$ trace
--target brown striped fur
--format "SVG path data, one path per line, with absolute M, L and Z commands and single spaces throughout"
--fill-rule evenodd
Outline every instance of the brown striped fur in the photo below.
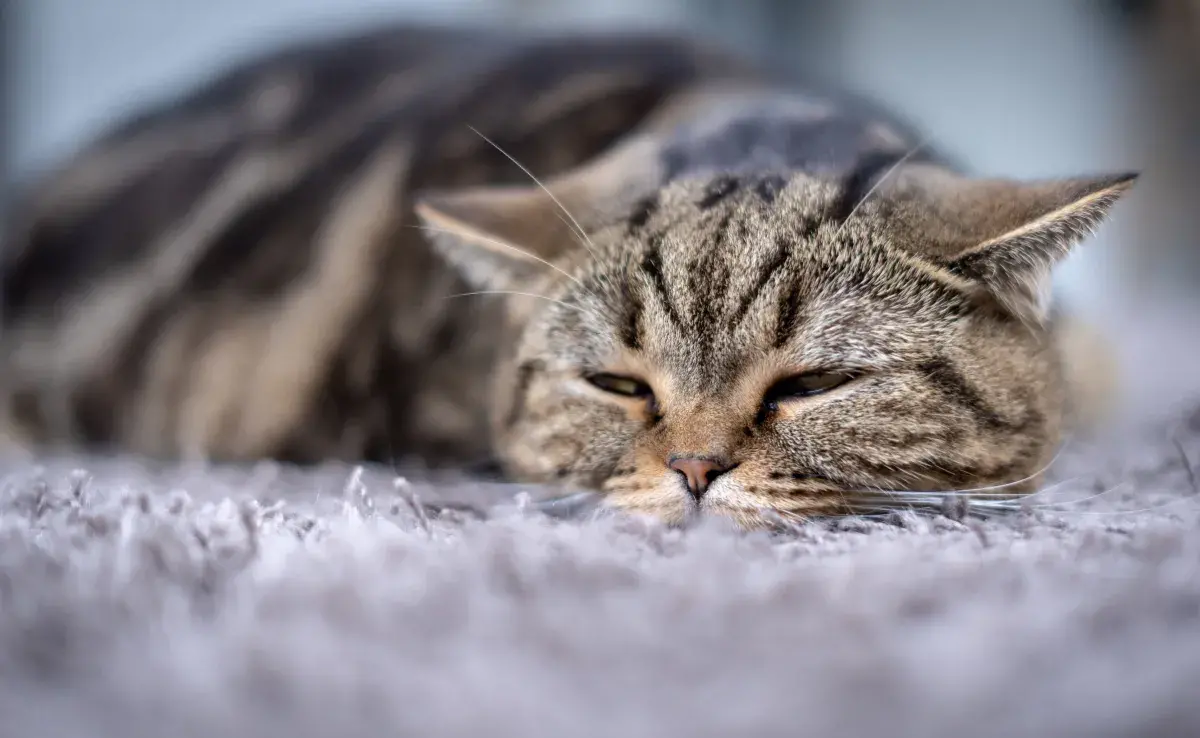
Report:
M 5 245 L 1 387 L 10 434 L 36 446 L 59 444 L 228 460 L 417 459 L 456 466 L 495 459 L 510 477 L 603 488 L 611 505 L 677 522 L 706 511 L 757 526 L 767 508 L 785 516 L 846 512 L 860 489 L 958 489 L 1032 478 L 1013 489 L 1029 490 L 1061 437 L 1066 403 L 1054 318 L 1040 293 L 1053 267 L 1133 181 L 1130 175 L 1028 183 L 970 178 L 926 150 L 901 124 L 850 100 L 807 92 L 793 83 L 684 40 L 650 37 L 530 37 L 418 29 L 389 29 L 286 50 L 240 66 L 205 89 L 153 110 L 96 142 L 31 191 Z M 820 395 L 763 400 L 781 378 L 812 371 L 851 372 L 854 380 Z M 680 456 L 702 457 L 729 469 L 699 498 L 669 466 Z M 587 380 L 596 372 L 630 376 L 653 389 L 653 397 L 608 394 Z M 519 294 L 457 296 L 495 289 Z

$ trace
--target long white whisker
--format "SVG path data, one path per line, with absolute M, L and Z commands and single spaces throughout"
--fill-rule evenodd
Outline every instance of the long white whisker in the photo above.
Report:
M 1110 494 L 1124 487 L 1128 486 L 1128 482 L 1123 482 L 1098 493 L 1081 498 L 1070 500 L 1063 500 L 1055 502 L 1047 502 L 1027 506 L 1031 509 L 1045 509 L 1059 507 L 1069 505 L 1075 505 L 1100 498 Z
M 592 255 L 596 257 L 594 246 L 584 230 L 576 219 L 550 190 L 528 169 L 511 155 L 486 136 L 473 127 L 468 125 L 468 128 L 503 155 L 519 168 L 546 193 L 557 206 L 569 219 L 578 235 L 583 239 L 583 244 Z
M 1061 514 L 1101 516 L 1138 514 L 1160 510 L 1182 503 L 1197 503 L 1196 497 L 1192 495 L 1169 500 L 1159 505 L 1130 510 L 1117 510 L 1113 511 L 1103 510 L 1098 511 L 1076 510 L 1049 510 Z M 1122 483 L 1102 494 L 1106 494 L 1129 484 Z M 1047 505 L 1038 507 L 1051 507 Z
M 858 495 L 851 503 L 856 515 L 884 514 L 900 509 L 925 510 L 945 510 L 944 504 L 957 497 L 962 499 L 963 513 L 977 515 L 1012 513 L 1024 510 L 1048 512 L 1062 515 L 1111 516 L 1139 514 L 1161 510 L 1182 503 L 1200 503 L 1200 488 L 1195 471 L 1178 439 L 1173 439 L 1182 459 L 1194 494 L 1169 500 L 1157 505 L 1129 510 L 1085 510 L 1071 509 L 1080 504 L 1105 496 L 1129 486 L 1129 482 L 1122 482 L 1101 492 L 1079 499 L 1028 505 L 1029 500 L 1053 491 L 1080 478 L 1075 478 L 1059 482 L 1027 495 L 972 496 L 971 492 L 1002 488 L 1018 484 L 1046 471 L 1065 449 L 1066 443 L 1049 463 L 1038 472 L 1024 480 L 968 490 L 946 492 L 863 489 L 851 491 L 849 495 Z
M 1077 515 L 1115 515 L 1136 514 L 1163 509 L 1182 502 L 1200 502 L 1200 484 L 1197 479 L 1195 471 L 1187 454 L 1178 438 L 1174 436 L 1172 440 L 1179 454 L 1190 485 L 1193 491 L 1192 495 L 1169 500 L 1159 505 L 1133 510 L 1105 511 L 1082 511 L 1078 510 L 1056 511 Z M 1123 482 L 1098 494 L 1080 500 L 1066 501 L 1058 504 L 1076 504 L 1108 494 L 1129 484 Z M 1046 505 L 1034 506 L 1040 508 L 1052 508 L 1056 503 L 1050 503 Z
M 1009 482 L 966 489 L 945 491 L 927 490 L 892 490 L 877 488 L 866 488 L 841 492 L 844 497 L 849 497 L 850 506 L 859 514 L 870 511 L 892 511 L 900 509 L 920 509 L 946 512 L 946 505 L 955 502 L 963 507 L 963 513 L 977 515 L 1012 513 L 1027 508 L 1026 501 L 1075 480 L 1066 480 L 1030 494 L 996 494 L 994 490 L 1000 490 L 1024 483 L 1044 473 L 1060 458 L 1070 441 L 1068 437 L 1045 465 L 1027 477 Z
M 534 260 L 554 270 L 573 282 L 582 289 L 587 290 L 581 282 L 563 269 L 548 261 L 530 252 L 499 240 L 488 238 L 475 234 L 466 234 L 455 230 L 421 225 L 409 225 L 409 227 L 428 232 L 448 234 L 480 241 L 516 252 Z
M 594 257 L 596 257 L 596 253 L 593 249 L 594 243 L 589 240 L 585 233 L 576 229 L 562 212 L 555 212 L 556 217 L 567 227 L 574 241 L 580 245 Z
M 861 206 L 904 164 L 926 145 L 929 139 L 927 134 L 888 169 L 852 208 L 835 235 L 835 237 L 842 232 Z
M 908 495 L 937 495 L 945 497 L 952 497 L 961 496 L 966 497 L 979 496 L 978 493 L 1005 489 L 1025 483 L 1047 472 L 1058 460 L 1065 451 L 1070 441 L 1069 437 L 1059 448 L 1051 459 L 1042 467 L 1024 478 L 1008 482 L 978 487 L 944 491 L 932 490 L 895 490 L 881 489 L 859 490 L 862 492 L 896 496 L 901 497 Z M 996 497 L 1006 498 L 1010 497 L 1028 500 L 1038 496 L 1064 483 L 1060 482 L 1048 488 L 1024 495 L 992 495 Z M 985 500 L 989 495 L 981 495 Z

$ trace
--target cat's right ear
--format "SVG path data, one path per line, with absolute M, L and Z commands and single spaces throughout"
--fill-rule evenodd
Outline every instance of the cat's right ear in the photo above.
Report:
M 1105 218 L 1114 205 L 1133 185 L 1138 175 L 1133 172 L 1107 175 L 1037 180 L 992 179 L 974 178 L 927 165 L 914 165 L 902 168 L 882 190 L 889 203 L 884 211 L 895 244 L 935 263 L 968 284 L 972 293 L 1008 313 L 1034 324 L 1046 319 L 1052 272 Z

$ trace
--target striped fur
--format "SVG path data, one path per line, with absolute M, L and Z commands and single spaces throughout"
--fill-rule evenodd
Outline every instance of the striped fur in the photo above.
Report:
M 35 446 L 60 444 L 222 460 L 414 459 L 453 466 L 496 460 L 509 476 L 604 488 L 612 505 L 679 521 L 704 511 L 759 525 L 763 509 L 799 516 L 848 510 L 856 489 L 960 487 L 1020 480 L 1045 463 L 1060 435 L 1065 401 L 1052 327 L 1035 290 L 1065 251 L 1098 221 L 1133 179 L 1117 177 L 1025 183 L 967 178 L 925 149 L 897 122 L 848 100 L 805 92 L 786 80 L 686 40 L 655 37 L 510 37 L 474 32 L 403 28 L 295 47 L 241 65 L 203 89 L 150 111 L 95 142 L 30 191 L 5 245 L 0 380 L 9 434 Z M 829 393 L 764 409 L 763 392 L 783 376 L 816 369 L 853 370 L 856 380 Z M 719 458 L 735 469 L 694 501 L 668 464 L 680 454 Z M 587 383 L 589 371 L 628 374 L 654 388 L 653 399 L 609 396 Z M 456 295 L 488 290 L 523 293 L 497 297 Z
M 525 175 L 468 128 L 472 125 L 542 175 L 574 166 L 608 145 L 678 88 L 730 68 L 702 50 L 669 40 L 545 39 L 518 41 L 478 33 L 401 29 L 314 44 L 266 57 L 106 135 L 41 184 L 17 212 L 27 216 L 5 242 L 3 388 L 10 418 L 20 436 L 34 442 L 115 445 L 154 455 L 249 459 L 268 455 L 298 461 L 408 453 L 450 463 L 487 456 L 484 377 L 492 354 L 488 313 L 470 300 L 444 301 L 466 286 L 429 251 L 409 203 L 421 188 L 518 181 Z

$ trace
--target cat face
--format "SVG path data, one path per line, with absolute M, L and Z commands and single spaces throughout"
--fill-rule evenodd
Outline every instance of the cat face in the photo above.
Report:
M 624 208 L 621 215 L 583 233 L 556 233 L 571 246 L 536 252 L 549 256 L 543 264 L 518 256 L 516 267 L 484 267 L 493 286 L 527 294 L 509 298 L 517 339 L 498 376 L 495 432 L 497 451 L 512 476 L 603 490 L 605 505 L 678 524 L 704 514 L 727 517 L 748 528 L 780 519 L 863 511 L 886 491 L 966 489 L 1005 484 L 1008 493 L 1032 490 L 1062 434 L 1063 394 L 1051 338 L 1035 291 L 1063 246 L 1046 233 L 1081 231 L 1129 179 L 1056 185 L 978 185 L 994 201 L 1001 189 L 1007 198 L 974 219 L 945 220 L 951 203 L 937 199 L 943 174 L 915 169 L 895 178 L 887 194 L 861 204 L 847 217 L 832 217 L 840 186 L 801 175 L 740 178 L 714 176 L 676 182 Z M 424 214 L 434 221 L 455 210 L 444 202 Z M 476 265 L 501 256 L 491 251 L 464 261 Z M 530 213 L 517 217 L 509 202 L 509 222 L 534 223 Z

